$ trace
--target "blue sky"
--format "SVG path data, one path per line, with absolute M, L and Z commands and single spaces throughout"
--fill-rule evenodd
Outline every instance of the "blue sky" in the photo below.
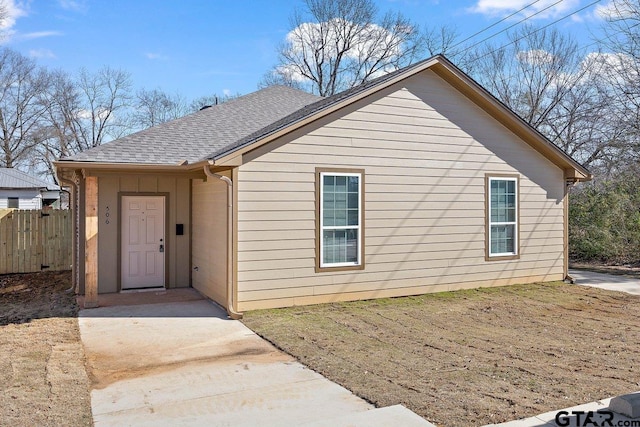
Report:
M 255 90 L 262 75 L 276 63 L 276 48 L 290 29 L 289 18 L 294 8 L 302 5 L 301 0 L 181 0 L 2 0 L 8 5 L 12 16 L 5 29 L 9 34 L 2 44 L 36 59 L 38 63 L 51 69 L 59 68 L 75 73 L 81 66 L 93 71 L 105 65 L 129 71 L 136 88 L 160 89 L 173 94 L 178 92 L 189 99 L 215 93 L 244 94 Z M 375 0 L 381 11 L 399 11 L 417 24 L 433 27 L 444 25 L 455 27 L 462 38 L 469 36 L 535 0 Z M 558 28 L 580 39 L 583 44 L 589 44 L 591 32 L 597 34 L 601 22 L 595 9 L 605 7 L 610 0 L 602 0 L 597 4 L 556 24 Z M 588 4 L 594 0 L 560 0 L 557 4 L 543 11 L 530 21 L 539 25 L 545 25 Z M 473 39 L 480 40 L 512 24 L 523 17 L 519 14 Z M 527 12 L 539 11 L 559 0 L 538 0 Z

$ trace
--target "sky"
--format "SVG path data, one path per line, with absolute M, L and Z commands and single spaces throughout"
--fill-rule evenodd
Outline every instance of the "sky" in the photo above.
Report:
M 296 7 L 302 7 L 303 0 L 1 0 L 7 5 L 10 15 L 3 28 L 7 33 L 3 45 L 35 59 L 37 63 L 50 69 L 61 69 L 74 73 L 83 67 L 92 72 L 106 65 L 130 72 L 134 88 L 157 89 L 191 99 L 206 95 L 243 94 L 255 91 L 262 77 L 277 61 L 276 50 L 291 29 L 290 16 Z M 539 12 L 528 21 L 542 27 L 568 15 L 572 15 L 553 26 L 574 36 L 584 45 L 591 45 L 593 37 L 598 37 L 602 12 L 612 0 L 602 0 L 578 13 L 571 13 L 590 4 L 590 0 L 375 0 L 380 12 L 398 11 L 418 25 L 436 28 L 445 25 L 456 29 L 462 40 L 534 2 L 532 6 L 471 39 L 470 42 L 479 41 L 514 24 L 524 17 Z M 502 34 L 490 40 L 496 42 L 504 39 Z

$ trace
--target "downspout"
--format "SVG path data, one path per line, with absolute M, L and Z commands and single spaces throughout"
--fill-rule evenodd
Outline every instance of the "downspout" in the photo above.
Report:
M 563 203 L 564 241 L 564 245 L 565 245 L 563 257 L 564 259 L 564 277 L 563 282 L 570 284 L 575 284 L 575 279 L 569 275 L 568 270 L 569 259 L 568 255 L 569 237 L 568 231 L 569 225 L 569 193 L 572 186 L 575 185 L 576 179 L 565 179 L 565 191 Z
M 233 196 L 233 184 L 231 179 L 225 176 L 216 174 L 210 170 L 208 165 L 204 165 L 203 170 L 207 177 L 216 178 L 223 181 L 227 184 L 227 267 L 227 312 L 230 318 L 235 320 L 243 318 L 243 313 L 235 312 L 233 297 L 234 293 L 233 270 Z
M 79 286 L 77 274 L 77 258 L 78 234 L 77 209 L 76 205 L 78 194 L 77 184 L 73 181 L 59 176 L 58 178 L 60 183 L 61 184 L 69 186 L 73 190 L 69 194 L 69 205 L 72 216 L 73 231 L 72 242 L 72 283 L 71 288 L 66 291 L 71 292 L 79 293 Z M 61 186 L 62 191 L 64 191 Z

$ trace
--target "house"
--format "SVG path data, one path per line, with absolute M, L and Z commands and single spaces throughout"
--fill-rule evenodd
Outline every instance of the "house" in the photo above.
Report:
M 75 281 L 88 307 L 98 304 L 98 294 L 157 287 L 193 287 L 225 307 L 233 318 L 251 309 L 408 295 L 466 288 L 565 279 L 567 275 L 567 231 L 568 189 L 573 183 L 591 179 L 590 172 L 542 136 L 442 56 L 436 56 L 331 97 L 319 98 L 288 87 L 271 87 L 134 134 L 56 162 L 59 179 L 72 187 L 80 238 L 75 245 Z
M 41 209 L 54 206 L 59 204 L 61 190 L 59 186 L 42 180 L 13 168 L 0 168 L 0 209 L 4 208 L 27 209 Z

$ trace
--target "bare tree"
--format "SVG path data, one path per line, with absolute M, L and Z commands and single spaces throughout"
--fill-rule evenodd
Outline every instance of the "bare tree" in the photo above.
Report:
M 554 29 L 541 29 L 531 26 L 524 26 L 508 35 L 510 44 L 500 47 L 486 45 L 469 54 L 474 77 L 499 99 L 558 146 L 587 166 L 595 164 L 613 155 L 611 149 L 617 136 L 608 117 L 611 94 L 601 76 L 606 72 L 594 58 L 584 57 L 573 39 Z
M 129 74 L 123 71 L 105 67 L 92 74 L 83 68 L 75 77 L 61 70 L 49 74 L 50 84 L 40 95 L 40 102 L 46 109 L 46 121 L 40 128 L 40 140 L 35 154 L 30 161 L 40 169 L 47 169 L 54 178 L 52 161 L 98 146 L 105 142 L 119 137 L 131 131 L 131 113 L 129 108 L 131 100 L 131 86 Z
M 49 175 L 55 179 L 55 175 L 52 162 L 60 158 L 82 151 L 83 148 L 77 136 L 82 125 L 83 108 L 81 106 L 80 92 L 71 76 L 63 71 L 55 71 L 50 74 L 50 84 L 47 91 L 40 94 L 41 103 L 46 109 L 46 119 L 41 131 L 43 138 L 31 157 L 31 165 L 33 169 L 48 171 Z
M 271 83 L 283 83 L 292 86 L 302 86 L 322 96 L 328 96 L 409 64 L 416 60 L 422 52 L 420 31 L 415 25 L 398 13 L 388 13 L 378 19 L 378 11 L 373 0 L 305 0 L 305 9 L 294 13 L 291 19 L 292 29 L 287 36 L 287 41 L 278 49 L 279 63 L 262 82 L 262 87 Z
M 581 57 L 577 44 L 574 40 L 554 29 L 539 31 L 534 27 L 526 25 L 507 35 L 511 44 L 498 48 L 492 45 L 485 45 L 472 54 L 472 59 L 476 78 L 486 88 L 533 126 L 538 127 L 545 123 L 547 117 L 579 80 Z
M 132 119 L 136 128 L 148 128 L 167 121 L 182 117 L 190 111 L 189 106 L 184 97 L 178 94 L 174 95 L 167 94 L 159 89 L 150 90 L 142 89 L 136 93 L 134 104 L 134 110 L 132 114 Z
M 131 131 L 125 119 L 131 100 L 131 87 L 130 75 L 125 71 L 108 67 L 104 67 L 93 74 L 85 69 L 81 69 L 76 80 L 76 84 L 80 94 L 80 103 L 81 109 L 77 112 L 78 126 L 74 129 L 76 142 L 81 150 L 95 147 L 110 139 L 115 139 Z
M 33 60 L 9 49 L 1 49 L 0 54 L 0 147 L 2 155 L 0 159 L 0 165 L 6 167 L 15 167 L 25 160 L 30 151 L 41 142 L 40 127 L 45 116 L 46 110 L 40 102 L 39 95 L 47 89 L 49 79 L 46 70 L 39 68 Z
M 472 64 L 470 61 L 469 49 L 463 43 L 459 41 L 459 33 L 456 28 L 444 25 L 444 26 L 432 28 L 427 27 L 423 32 L 422 41 L 429 56 L 433 56 L 437 54 L 443 54 L 460 68 L 469 74 L 472 72 Z
M 611 104 L 611 113 L 610 120 L 615 120 L 619 134 L 618 143 L 626 148 L 624 156 L 618 159 L 619 167 L 632 166 L 640 170 L 640 0 L 613 0 L 600 9 L 600 14 L 605 18 L 603 47 L 613 53 L 601 55 L 600 60 L 607 69 L 609 83 L 615 102 Z

